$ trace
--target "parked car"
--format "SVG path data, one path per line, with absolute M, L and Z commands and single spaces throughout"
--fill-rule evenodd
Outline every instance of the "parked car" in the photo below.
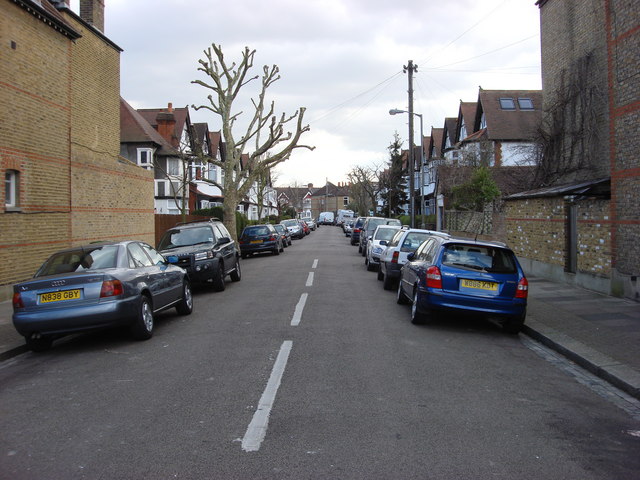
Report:
M 359 243 L 360 233 L 363 224 L 367 217 L 358 217 L 353 225 L 353 229 L 352 230 L 350 243 L 351 245 L 355 245 Z
M 387 244 L 401 227 L 397 225 L 379 225 L 376 229 L 371 237 L 367 242 L 365 260 L 365 264 L 368 271 L 374 271 L 378 269 L 380 264 L 380 256 L 386 247 Z
M 378 225 L 395 225 L 399 227 L 402 227 L 401 221 L 397 219 L 378 217 L 367 217 L 361 229 L 359 240 L 359 252 L 364 256 L 366 255 L 366 251 L 367 243 L 369 239 L 373 234 Z
M 400 272 L 402 265 L 406 262 L 408 254 L 413 252 L 426 240 L 431 236 L 441 236 L 451 238 L 447 233 L 428 230 L 404 228 L 396 232 L 396 233 L 380 256 L 380 267 L 378 271 L 378 280 L 383 281 L 384 290 L 392 290 L 400 276 Z
M 349 220 L 346 220 L 343 224 L 343 233 L 344 231 L 346 237 L 350 237 L 352 233 L 353 229 L 353 225 L 355 222 L 354 218 Z
M 178 265 L 186 270 L 192 283 L 211 285 L 215 291 L 223 291 L 226 287 L 225 279 L 228 274 L 233 282 L 241 281 L 240 253 L 235 242 L 222 222 L 216 219 L 211 219 L 207 221 L 198 221 L 180 224 L 166 231 L 158 244 L 158 249 L 162 255 L 172 255 L 178 257 Z
M 193 301 L 188 273 L 181 268 L 170 263 L 178 262 L 176 256 L 166 259 L 146 243 L 134 241 L 125 241 L 85 245 L 60 251 L 52 255 L 35 274 L 33 279 L 13 286 L 13 323 L 18 333 L 24 337 L 28 348 L 34 351 L 48 350 L 56 338 L 69 334 L 107 327 L 128 326 L 134 339 L 147 340 L 153 335 L 155 313 L 173 307 L 182 315 L 189 315 L 193 309 Z
M 274 227 L 283 239 L 283 245 L 286 249 L 286 247 L 291 245 L 292 244 L 292 240 L 291 235 L 288 229 L 281 224 L 275 224 Z
M 270 252 L 274 255 L 278 255 L 284 250 L 282 237 L 277 232 L 273 225 L 266 224 L 256 225 L 248 226 L 244 228 L 239 239 L 242 259 L 257 253 Z
M 311 231 L 315 231 L 317 227 L 317 225 L 315 221 L 313 219 L 309 218 L 305 218 L 304 220 L 307 224 Z
M 525 321 L 528 292 L 528 281 L 514 253 L 503 244 L 432 236 L 422 244 L 415 252 L 409 255 L 407 261 L 402 268 L 397 293 L 397 303 L 412 303 L 411 318 L 413 323 L 425 323 L 433 320 L 436 313 L 444 311 L 460 313 L 473 313 L 496 318 L 507 333 L 519 333 Z
M 309 235 L 311 232 L 311 231 L 307 223 L 303 220 L 298 220 L 299 223 L 302 227 L 305 235 Z
M 280 223 L 288 229 L 292 237 L 292 238 L 296 238 L 301 239 L 305 237 L 305 234 L 303 228 L 300 224 L 297 219 L 287 219 L 289 220 L 284 220 Z

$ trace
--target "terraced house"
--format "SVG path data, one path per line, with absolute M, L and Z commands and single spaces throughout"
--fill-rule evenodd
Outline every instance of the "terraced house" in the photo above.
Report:
M 99 240 L 107 240 L 124 237 L 154 242 L 153 193 L 153 174 L 120 156 L 120 48 L 104 34 L 104 2 L 100 0 L 80 0 L 80 16 L 70 11 L 69 0 L 0 0 L 0 26 L 3 42 L 0 52 L 0 171 L 4 179 L 2 187 L 5 204 L 0 213 L 0 299 L 9 299 L 12 284 L 30 277 L 46 258 L 58 249 Z

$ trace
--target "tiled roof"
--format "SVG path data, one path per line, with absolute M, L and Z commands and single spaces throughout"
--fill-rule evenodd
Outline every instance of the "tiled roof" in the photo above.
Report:
M 137 109 L 138 113 L 144 117 L 150 125 L 157 129 L 158 124 L 157 121 L 158 114 L 163 114 L 172 113 L 176 122 L 175 125 L 174 134 L 179 141 L 186 124 L 190 122 L 188 107 L 177 108 L 170 106 L 166 108 L 146 109 Z
M 490 140 L 527 140 L 535 138 L 541 121 L 542 107 L 542 90 L 487 90 L 479 89 L 478 110 L 475 121 L 475 128 L 479 128 L 482 112 L 485 116 L 487 128 L 486 138 Z M 500 98 L 513 98 L 515 109 L 509 110 L 501 108 Z M 533 105 L 533 110 L 520 109 L 518 98 L 530 99 Z
M 444 133 L 444 128 L 432 128 L 431 133 L 432 142 L 429 148 L 428 157 L 431 153 L 431 147 L 434 146 L 436 147 L 436 156 L 433 158 L 440 158 L 442 155 L 442 149 Z
M 122 98 L 120 98 L 120 139 L 122 143 L 145 143 L 150 142 L 156 144 L 159 148 L 158 152 L 162 154 L 168 155 L 177 153 L 170 143 L 163 138 L 145 119 Z

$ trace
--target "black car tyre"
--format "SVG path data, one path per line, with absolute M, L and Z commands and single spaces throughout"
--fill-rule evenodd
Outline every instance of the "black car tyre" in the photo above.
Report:
M 377 267 L 377 265 L 368 260 L 368 256 L 367 259 L 366 263 L 367 267 L 367 271 L 375 271 Z
M 377 275 L 377 279 L 378 281 L 382 281 L 384 279 L 384 275 L 382 271 L 382 267 L 380 265 L 378 271 Z
M 176 306 L 176 311 L 181 315 L 190 315 L 193 310 L 193 298 L 191 288 L 189 282 L 185 281 L 183 285 L 183 295 L 181 300 Z
M 280 252 L 284 252 L 284 245 L 285 244 L 281 243 L 280 248 Z
M 414 291 L 412 303 L 411 308 L 411 323 L 417 325 L 426 323 L 427 317 L 423 313 L 419 311 L 418 306 L 419 294 L 416 288 Z
M 394 286 L 394 282 L 392 278 L 387 274 L 383 276 L 383 288 L 386 290 L 393 290 Z
M 272 250 L 273 255 L 279 255 L 280 253 L 279 247 L 276 244 L 276 246 L 273 251 Z
M 502 323 L 502 328 L 505 333 L 516 335 L 520 332 L 524 324 L 526 315 L 526 310 L 522 315 L 509 318 Z
M 152 337 L 153 333 L 154 323 L 153 311 L 150 299 L 146 296 L 142 294 L 137 317 L 131 327 L 131 332 L 134 339 L 139 340 L 146 340 Z
M 225 276 L 224 269 L 222 263 L 219 263 L 215 271 L 212 281 L 213 289 L 216 291 L 224 291 L 226 287 L 225 280 Z
M 26 345 L 28 349 L 34 352 L 42 352 L 47 350 L 51 348 L 53 340 L 53 338 L 48 336 L 42 336 L 38 338 L 33 338 L 25 337 Z
M 404 293 L 402 289 L 402 280 L 400 280 L 398 284 L 397 292 L 397 296 L 396 300 L 398 304 L 404 305 L 409 303 L 409 300 Z
M 240 260 L 236 258 L 236 264 L 235 268 L 233 272 L 231 272 L 230 277 L 233 282 L 237 282 L 241 280 L 241 271 Z
M 241 253 L 241 257 L 242 259 L 246 259 L 248 256 L 248 254 L 246 253 Z

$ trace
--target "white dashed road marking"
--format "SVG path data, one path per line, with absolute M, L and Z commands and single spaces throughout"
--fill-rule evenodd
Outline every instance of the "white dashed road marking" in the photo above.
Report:
M 266 435 L 271 410 L 273 407 L 278 389 L 280 385 L 292 346 L 292 341 L 284 341 L 281 347 L 266 387 L 259 401 L 258 407 L 248 428 L 242 440 L 242 449 L 247 452 L 251 452 L 258 451 Z

